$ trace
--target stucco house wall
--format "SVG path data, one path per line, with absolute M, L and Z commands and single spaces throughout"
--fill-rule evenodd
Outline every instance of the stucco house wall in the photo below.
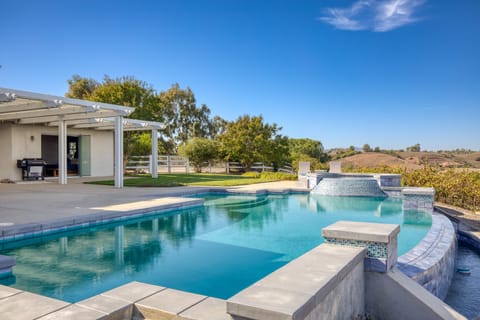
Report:
M 41 158 L 42 154 L 42 135 L 58 135 L 58 129 L 54 127 L 35 125 L 0 124 L 0 179 L 21 180 L 21 170 L 16 167 L 16 160 L 24 158 Z M 113 131 L 105 131 L 82 129 L 73 129 L 67 128 L 67 135 L 72 136 L 89 135 L 91 140 L 90 158 L 91 166 L 91 176 L 109 176 L 113 175 L 113 162 L 114 150 Z

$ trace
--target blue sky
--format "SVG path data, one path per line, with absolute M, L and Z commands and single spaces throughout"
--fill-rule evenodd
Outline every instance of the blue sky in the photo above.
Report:
M 60 95 L 67 91 L 67 79 L 76 74 L 101 80 L 105 74 L 112 77 L 131 75 L 148 82 L 158 90 L 166 90 L 175 82 L 194 91 L 198 102 L 207 104 L 213 113 L 232 121 L 241 114 L 262 115 L 268 123 L 274 122 L 283 127 L 282 133 L 291 137 L 308 137 L 321 140 L 326 147 L 361 146 L 365 143 L 383 148 L 403 148 L 418 143 L 428 150 L 460 148 L 480 149 L 480 0 L 360 0 L 354 1 L 332 0 L 248 0 L 106 1 L 0 0 L 0 86 Z

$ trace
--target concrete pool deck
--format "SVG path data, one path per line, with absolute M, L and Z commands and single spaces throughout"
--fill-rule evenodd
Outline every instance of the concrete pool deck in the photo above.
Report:
M 291 190 L 308 192 L 306 188 L 299 187 L 297 181 L 283 181 L 234 187 L 166 187 L 160 188 L 152 187 L 148 188 L 132 187 L 126 187 L 122 189 L 115 189 L 110 186 L 93 185 L 82 183 L 88 181 L 109 179 L 110 177 L 102 178 L 70 178 L 67 185 L 59 185 L 56 180 L 34 181 L 27 183 L 20 183 L 10 184 L 0 183 L 0 229 L 16 225 L 28 224 L 93 214 L 106 210 L 102 207 L 139 202 L 168 197 L 175 197 L 190 194 L 208 192 L 214 190 L 237 192 L 256 193 L 263 190 L 276 191 Z

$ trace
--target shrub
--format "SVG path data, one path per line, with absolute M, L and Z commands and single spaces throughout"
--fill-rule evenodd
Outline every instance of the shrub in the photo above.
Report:
M 476 172 L 467 170 L 449 169 L 444 169 L 437 167 L 426 166 L 422 169 L 410 170 L 403 169 L 399 167 L 389 167 L 388 166 L 373 168 L 356 168 L 352 170 L 356 172 L 375 173 L 397 173 L 402 174 L 402 183 L 404 186 L 421 187 L 433 187 L 435 190 L 435 200 L 447 204 L 475 211 L 480 207 L 480 172 Z
M 260 178 L 261 176 L 262 175 L 258 172 L 252 171 L 248 171 L 250 172 L 246 172 L 242 174 L 243 177 L 256 178 Z
M 179 147 L 179 154 L 185 157 L 188 157 L 190 162 L 195 168 L 195 172 L 201 172 L 201 168 L 204 163 L 213 161 L 217 157 L 218 153 L 218 146 L 217 142 L 212 140 L 201 138 L 194 138 L 190 140 L 185 144 Z
M 286 173 L 282 172 L 262 172 L 260 176 L 261 179 L 266 180 L 297 180 L 297 175 L 293 174 Z
M 306 161 L 310 162 L 310 171 L 314 172 L 313 171 L 321 169 L 324 170 L 328 169 L 328 164 L 326 163 L 321 162 L 317 159 L 311 157 L 307 155 L 301 154 L 297 154 L 293 156 L 292 166 L 296 172 L 298 172 L 299 166 L 299 162 L 302 161 Z

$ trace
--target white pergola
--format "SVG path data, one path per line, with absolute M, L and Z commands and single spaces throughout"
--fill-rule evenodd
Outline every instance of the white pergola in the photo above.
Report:
M 0 87 L 0 122 L 12 122 L 18 124 L 37 124 L 58 127 L 59 184 L 67 184 L 67 128 L 82 128 L 98 130 L 107 130 L 114 131 L 114 170 L 115 188 L 123 188 L 123 131 L 152 130 L 152 177 L 157 177 L 158 161 L 158 130 L 163 127 L 162 123 L 125 118 L 133 112 L 135 108 L 123 106 L 36 93 Z

